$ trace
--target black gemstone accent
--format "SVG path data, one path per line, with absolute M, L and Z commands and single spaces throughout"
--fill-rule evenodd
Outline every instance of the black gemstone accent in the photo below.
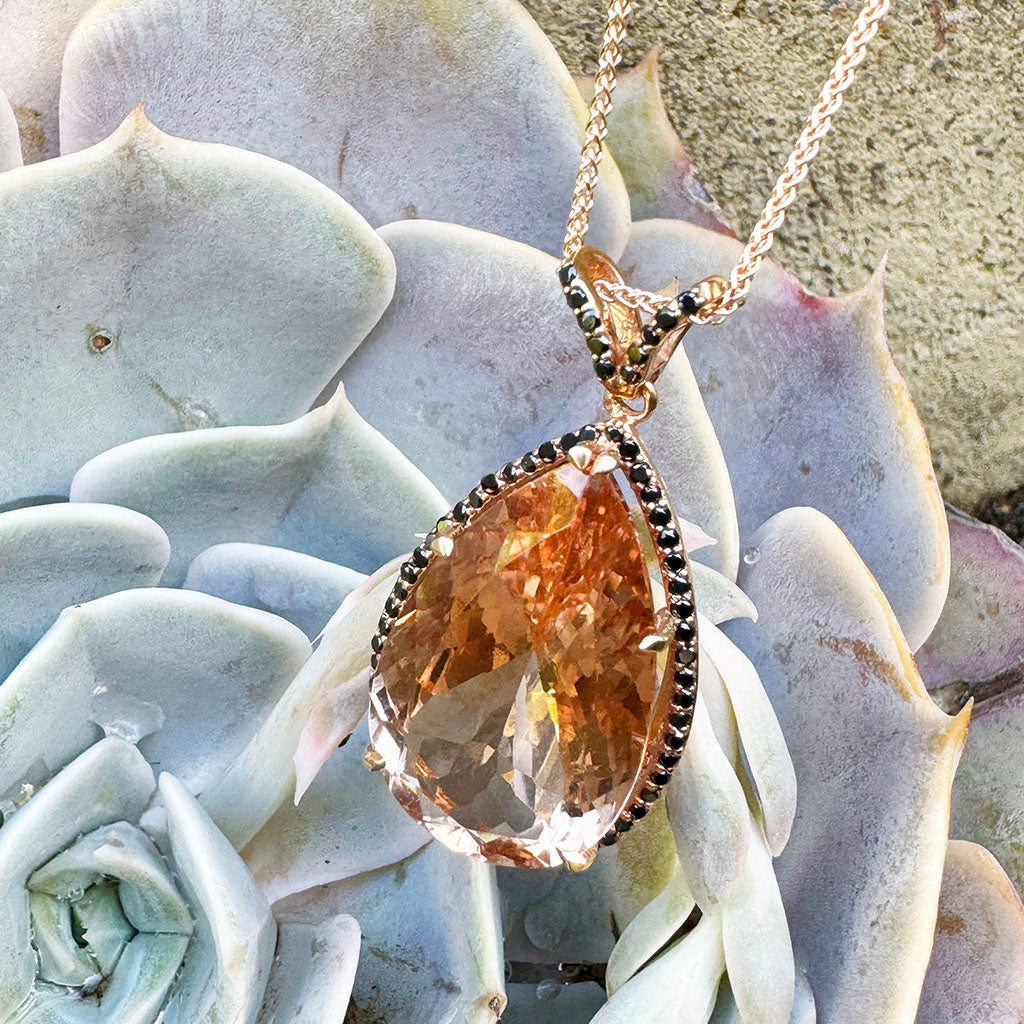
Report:
M 685 744 L 685 738 L 671 733 L 665 735 L 664 740 L 666 747 L 673 750 L 681 750 Z
M 408 562 L 407 562 L 402 565 L 400 572 L 401 578 L 411 583 L 417 579 L 418 573 L 415 566 Z
M 648 324 L 643 327 L 641 333 L 642 341 L 647 345 L 653 347 L 658 345 L 662 338 L 662 332 L 655 326 Z
M 613 442 L 618 443 L 622 441 L 624 437 L 624 435 L 621 429 L 615 426 L 610 426 L 606 431 L 607 437 Z
M 537 467 L 536 461 L 531 454 L 527 454 L 521 457 L 520 462 L 521 466 L 527 473 L 531 473 L 535 471 Z
M 469 517 L 469 510 L 465 501 L 460 501 L 452 508 L 452 518 L 461 523 L 465 523 Z
M 671 770 L 677 766 L 681 758 L 681 755 L 677 753 L 665 752 L 659 758 L 659 763 L 666 769 Z
M 387 615 L 392 616 L 397 615 L 400 610 L 400 603 L 393 596 L 388 598 L 385 604 L 384 609 Z
M 670 775 L 667 771 L 660 769 L 654 771 L 650 774 L 649 779 L 652 784 L 660 787 L 666 785 L 670 780 Z
M 518 472 L 514 463 L 510 462 L 503 467 L 500 474 L 503 480 L 507 482 L 513 482 L 516 478 Z
M 615 831 L 620 834 L 628 831 L 633 827 L 633 823 L 631 820 L 620 818 L 615 822 Z
M 558 454 L 557 450 L 552 442 L 548 441 L 541 444 L 537 449 L 539 457 L 545 462 L 550 462 L 554 461 Z
M 571 263 L 561 264 L 557 271 L 559 280 L 564 287 L 569 287 L 578 276 L 578 269 Z
M 676 600 L 671 603 L 671 610 L 673 614 L 681 618 L 685 618 L 693 614 L 694 609 L 693 602 L 686 600 Z
M 595 363 L 595 371 L 599 379 L 606 380 L 612 377 L 615 372 L 615 368 L 614 363 L 610 360 L 602 358 Z
M 651 485 L 643 488 L 641 492 L 641 500 L 648 504 L 652 504 L 660 500 L 662 496 L 662 492 L 660 488 L 656 486 Z
M 598 437 L 598 431 L 595 425 L 590 424 L 590 425 L 585 426 L 578 431 L 578 437 L 579 441 L 595 441 Z
M 675 728 L 684 731 L 690 726 L 692 716 L 689 712 L 679 711 L 670 715 L 668 721 Z
M 578 323 L 581 329 L 586 333 L 590 333 L 598 329 L 601 324 L 601 320 L 596 310 L 590 309 L 584 309 L 578 313 Z
M 680 541 L 679 535 L 674 528 L 668 528 L 661 531 L 658 536 L 658 545 L 664 549 L 675 547 Z
M 370 665 L 372 670 L 376 670 L 378 666 L 379 662 L 379 653 L 373 652 L 370 659 Z
M 668 307 L 658 310 L 654 317 L 654 321 L 656 325 L 664 330 L 670 330 L 674 328 L 678 325 L 678 315 Z
M 652 802 L 660 796 L 659 791 L 651 788 L 646 788 L 640 791 L 640 798 L 647 802 Z
M 500 487 L 497 477 L 493 474 L 488 474 L 483 477 L 480 482 L 480 486 L 486 493 L 494 494 L 498 492 Z
M 602 335 L 594 335 L 586 339 L 587 348 L 596 356 L 600 356 L 607 352 L 610 347 Z
M 421 569 L 427 565 L 429 557 L 429 552 L 424 547 L 418 547 L 412 552 L 411 559 L 412 563 Z
M 574 309 L 578 309 L 586 304 L 588 300 L 588 296 L 585 290 L 579 285 L 573 285 L 566 294 L 566 299 L 570 307 Z
M 599 840 L 599 846 L 604 847 L 609 847 L 615 845 L 616 839 L 615 835 L 606 834 Z
M 673 702 L 677 707 L 691 713 L 695 703 L 695 693 L 688 690 L 676 694 L 673 699 Z
M 672 553 L 665 556 L 663 564 L 666 570 L 673 573 L 678 572 L 685 568 L 685 561 L 684 556 L 680 553 Z
M 688 579 L 680 577 L 676 577 L 669 582 L 668 589 L 671 594 L 683 597 L 689 596 L 692 591 L 692 585 Z
M 648 812 L 648 807 L 643 802 L 639 802 L 630 807 L 629 812 L 632 819 L 639 820 L 643 818 Z
M 694 315 L 700 308 L 701 304 L 697 293 L 691 290 L 687 290 L 679 294 L 678 298 L 678 302 L 681 309 L 686 315 Z
M 672 514 L 670 509 L 664 505 L 659 505 L 650 510 L 648 517 L 651 524 L 659 527 L 669 525 L 672 521 Z
M 408 594 L 408 588 L 406 584 L 400 580 L 395 583 L 393 590 L 393 594 L 400 600 L 404 600 Z
M 573 447 L 578 443 L 579 439 L 578 435 L 574 432 L 568 432 L 559 439 L 559 446 L 563 451 L 567 451 Z
M 674 675 L 674 682 L 677 687 L 692 687 L 696 681 L 696 676 L 693 668 L 681 668 L 676 671 Z
M 386 616 L 382 616 L 378 623 L 378 633 L 386 635 L 390 632 L 391 624 L 389 620 Z
M 476 488 L 470 492 L 468 498 L 469 504 L 474 508 L 479 509 L 484 503 L 484 498 Z
M 675 658 L 676 664 L 685 666 L 693 664 L 696 660 L 696 651 L 681 647 L 676 649 Z
M 630 439 L 626 439 L 619 444 L 619 453 L 622 459 L 627 461 L 631 461 L 637 458 L 640 454 L 640 448 L 636 441 Z
M 694 625 L 686 620 L 677 624 L 675 631 L 675 637 L 678 642 L 689 642 L 695 637 L 696 633 Z
M 650 469 L 648 465 L 644 463 L 637 463 L 630 471 L 629 475 L 632 480 L 637 483 L 642 484 L 649 482 L 651 475 Z
M 633 384 L 638 383 L 642 378 L 642 372 L 627 365 L 620 370 L 620 374 L 624 382 L 628 384 Z
M 371 641 L 371 647 L 373 652 L 379 654 L 383 647 L 384 640 L 379 634 L 375 634 Z

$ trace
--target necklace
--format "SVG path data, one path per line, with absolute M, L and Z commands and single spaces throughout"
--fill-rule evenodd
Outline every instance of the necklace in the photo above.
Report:
M 370 765 L 383 770 L 395 799 L 447 847 L 497 865 L 582 868 L 645 814 L 677 766 L 690 731 L 697 690 L 697 618 L 683 530 L 637 428 L 656 409 L 655 381 L 691 325 L 715 325 L 739 309 L 891 0 L 867 0 L 736 266 L 727 278 L 711 276 L 673 297 L 629 287 L 606 254 L 584 245 L 630 5 L 628 0 L 611 0 L 557 279 L 591 352 L 608 419 L 566 432 L 488 474 L 436 524 L 402 566 L 371 643 Z

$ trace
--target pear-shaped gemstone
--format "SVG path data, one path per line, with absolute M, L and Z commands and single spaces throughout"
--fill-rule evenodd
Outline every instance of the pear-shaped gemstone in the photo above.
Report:
M 658 656 L 640 643 L 654 632 L 656 607 L 643 548 L 615 473 L 586 472 L 567 461 L 489 499 L 455 538 L 449 555 L 433 557 L 409 597 L 383 648 L 374 678 L 370 725 L 393 792 L 406 809 L 451 848 L 497 863 L 530 866 L 585 863 L 629 799 L 644 761 L 660 677 Z

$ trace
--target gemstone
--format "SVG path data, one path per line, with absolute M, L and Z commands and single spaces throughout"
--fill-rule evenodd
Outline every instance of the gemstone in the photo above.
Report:
M 653 749 L 660 743 L 671 694 L 662 684 L 668 656 L 639 649 L 641 640 L 655 631 L 660 585 L 653 586 L 649 562 L 615 473 L 590 474 L 562 461 L 492 497 L 457 536 L 451 557 L 433 560 L 420 576 L 391 631 L 372 681 L 371 736 L 398 802 L 450 848 L 497 864 L 537 867 L 586 863 L 629 805 Z

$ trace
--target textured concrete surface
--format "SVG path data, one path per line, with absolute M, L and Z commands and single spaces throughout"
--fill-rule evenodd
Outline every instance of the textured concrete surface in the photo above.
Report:
M 859 287 L 888 251 L 887 316 L 890 339 L 926 425 L 946 498 L 1021 535 L 1024 469 L 1024 21 L 1022 0 L 897 0 L 776 245 L 775 253 L 813 290 L 827 292 Z M 741 235 L 752 226 L 860 5 L 853 0 L 638 0 L 625 60 L 634 63 L 656 44 L 660 45 L 662 84 L 672 118 L 707 185 Z M 593 72 L 603 19 L 603 0 L 577 0 L 563 6 L 525 0 L 574 72 Z

